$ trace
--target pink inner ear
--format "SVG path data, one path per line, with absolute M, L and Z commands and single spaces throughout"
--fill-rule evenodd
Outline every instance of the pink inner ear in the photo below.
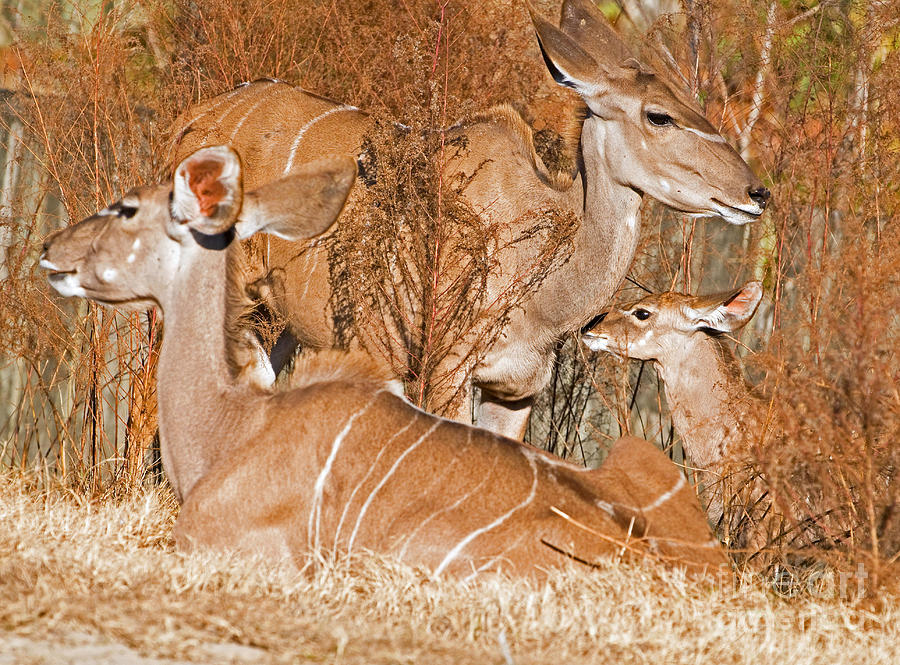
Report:
M 742 289 L 726 304 L 726 308 L 729 313 L 739 315 L 746 311 L 749 306 L 753 303 L 755 294 L 754 294 L 752 289 Z
M 186 167 L 189 185 L 197 200 L 202 214 L 207 217 L 211 217 L 215 212 L 218 204 L 225 196 L 227 192 L 220 179 L 225 164 L 218 160 L 190 161 Z

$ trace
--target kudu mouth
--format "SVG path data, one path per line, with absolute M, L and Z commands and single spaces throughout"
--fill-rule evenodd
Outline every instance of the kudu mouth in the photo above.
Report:
M 751 202 L 745 205 L 735 205 L 727 203 L 715 197 L 711 199 L 719 215 L 729 222 L 738 225 L 756 221 L 766 209 L 771 197 L 770 191 L 761 185 L 755 188 L 749 187 L 746 192 Z
M 764 211 L 766 206 L 757 204 L 744 206 L 739 206 L 728 204 L 714 197 L 711 201 L 715 209 L 715 213 L 722 217 L 725 221 L 735 225 L 743 225 L 758 220 Z
M 77 268 L 68 269 L 59 267 L 47 258 L 46 249 L 40 256 L 38 265 L 41 268 L 48 271 L 48 279 L 52 282 L 54 278 L 58 278 L 68 275 L 73 275 L 77 273 Z

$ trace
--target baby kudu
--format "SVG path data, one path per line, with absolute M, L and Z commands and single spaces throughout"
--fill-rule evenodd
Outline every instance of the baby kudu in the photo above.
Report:
M 701 500 L 722 538 L 731 546 L 756 552 L 776 536 L 792 547 L 801 547 L 824 538 L 833 542 L 843 530 L 840 510 L 822 497 L 786 502 L 787 516 L 775 502 L 764 479 L 754 472 L 747 473 L 753 445 L 766 444 L 774 434 L 769 409 L 746 382 L 740 362 L 728 345 L 728 335 L 742 328 L 753 316 L 764 293 L 760 282 L 752 281 L 727 293 L 699 296 L 670 292 L 652 295 L 611 310 L 583 334 L 583 341 L 591 349 L 629 358 L 652 361 L 665 385 L 665 394 L 675 428 L 680 435 L 687 460 L 698 473 Z M 727 502 L 733 502 L 732 509 L 725 511 Z

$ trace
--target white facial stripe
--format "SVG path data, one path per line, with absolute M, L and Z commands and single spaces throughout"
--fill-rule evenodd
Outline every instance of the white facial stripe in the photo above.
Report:
M 605 335 L 600 335 L 586 334 L 582 336 L 583 343 L 590 349 L 593 351 L 607 351 L 609 340 Z
M 129 264 L 134 262 L 136 258 L 136 254 L 132 252 L 127 256 L 126 260 Z
M 692 133 L 706 140 L 717 143 L 726 143 L 726 139 L 718 134 L 713 134 L 701 131 L 694 128 L 688 127 L 683 127 L 684 130 Z
M 667 180 L 660 178 L 659 180 L 659 184 L 663 191 L 667 192 L 667 193 L 671 191 L 671 186 Z
M 67 274 L 60 278 L 55 278 L 50 280 L 51 286 L 61 295 L 65 297 L 88 297 L 86 292 L 75 275 Z
M 635 339 L 635 344 L 639 345 L 643 345 L 647 343 L 651 339 L 653 335 L 653 330 L 648 327 L 636 341 Z
M 283 173 L 287 175 L 292 169 L 298 148 L 306 132 L 314 125 L 321 120 L 335 113 L 346 111 L 354 111 L 359 110 L 355 107 L 346 105 L 332 108 L 317 116 L 309 121 L 299 130 L 291 147 L 288 160 Z
M 136 238 L 133 243 L 132 246 L 132 250 L 138 250 L 141 246 L 141 240 L 140 238 Z
M 538 482 L 538 471 L 537 466 L 532 458 L 527 457 L 532 469 L 533 475 L 531 487 L 528 495 L 525 500 L 515 506 L 492 522 L 473 531 L 464 538 L 448 552 L 444 559 L 434 571 L 434 576 L 439 576 L 447 567 L 472 540 L 485 533 L 499 526 L 515 513 L 530 504 L 533 500 L 535 495 Z

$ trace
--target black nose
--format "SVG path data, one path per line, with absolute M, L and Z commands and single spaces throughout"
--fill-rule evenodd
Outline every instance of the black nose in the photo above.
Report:
M 771 196 L 770 190 L 762 186 L 755 189 L 749 189 L 748 193 L 751 199 L 763 209 L 765 209 Z
M 583 334 L 591 330 L 595 326 L 602 322 L 608 313 L 609 312 L 604 312 L 599 314 L 590 320 L 586 325 L 581 328 L 581 333 Z

